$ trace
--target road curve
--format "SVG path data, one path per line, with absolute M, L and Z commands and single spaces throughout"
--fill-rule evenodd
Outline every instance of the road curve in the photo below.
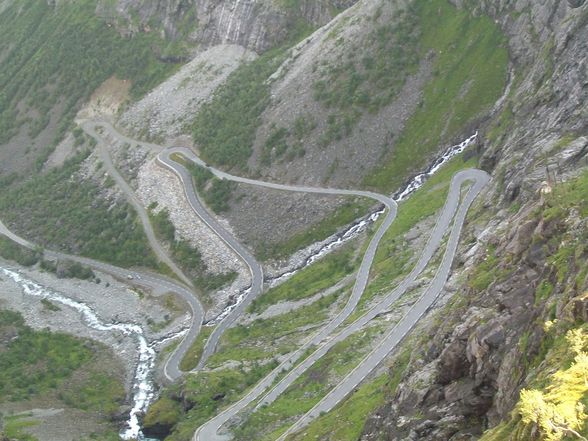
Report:
M 467 213 L 474 200 L 490 179 L 489 175 L 479 170 L 466 170 L 456 174 L 453 181 L 459 183 L 459 187 L 452 185 L 451 198 L 459 196 L 459 189 L 464 181 L 474 180 L 474 184 L 468 190 L 456 214 L 442 261 L 434 277 L 418 300 L 372 351 L 336 386 L 320 401 L 285 432 L 277 441 L 283 441 L 291 434 L 302 429 L 314 419 L 323 413 L 331 410 L 360 384 L 403 339 L 419 320 L 433 305 L 441 293 L 449 275 Z
M 231 249 L 243 260 L 248 267 L 252 278 L 250 290 L 250 294 L 223 320 L 217 325 L 208 339 L 201 355 L 197 369 L 201 369 L 209 357 L 213 354 L 224 331 L 242 314 L 253 299 L 262 292 L 264 276 L 262 267 L 252 254 L 225 229 L 209 212 L 204 206 L 194 188 L 191 174 L 184 166 L 170 159 L 170 149 L 157 156 L 158 162 L 180 177 L 186 198 L 194 211 L 211 230 Z
M 252 301 L 263 291 L 263 269 L 251 253 L 228 232 L 220 224 L 209 212 L 199 198 L 194 188 L 190 172 L 182 165 L 172 160 L 171 155 L 175 153 L 180 153 L 188 159 L 201 166 L 207 167 L 214 175 L 222 179 L 284 191 L 337 195 L 360 196 L 373 199 L 385 205 L 388 209 L 388 214 L 370 244 L 361 264 L 352 294 L 344 309 L 325 329 L 325 336 L 343 322 L 354 310 L 366 286 L 370 268 L 379 242 L 396 216 L 397 204 L 393 199 L 383 195 L 367 191 L 362 191 L 302 186 L 295 186 L 259 181 L 232 175 L 208 166 L 189 149 L 181 148 L 172 148 L 161 151 L 164 147 L 149 143 L 133 140 L 121 134 L 107 121 L 80 121 L 84 130 L 92 136 L 97 136 L 95 129 L 100 127 L 112 136 L 122 142 L 139 143 L 154 151 L 160 151 L 157 161 L 178 175 L 182 182 L 185 194 L 195 213 L 247 264 L 252 276 L 251 289 L 245 299 L 220 323 L 216 327 L 206 343 L 197 368 L 201 369 L 207 360 L 214 352 L 219 341 L 223 334 L 245 310 Z M 187 350 L 182 343 L 181 350 L 177 349 L 173 356 L 181 359 Z M 176 366 L 180 364 L 174 359 L 171 365 Z M 121 186 L 127 183 L 121 178 Z M 131 197 L 133 192 L 129 189 Z
M 222 335 L 245 310 L 254 299 L 263 291 L 263 274 L 261 266 L 252 255 L 221 226 L 209 213 L 204 207 L 193 187 L 191 174 L 183 165 L 170 158 L 174 154 L 181 154 L 189 160 L 199 165 L 207 168 L 217 177 L 241 183 L 285 191 L 321 194 L 362 196 L 377 200 L 388 208 L 387 216 L 370 243 L 367 251 L 364 255 L 351 296 L 344 308 L 334 320 L 325 327 L 325 332 L 329 333 L 347 318 L 354 310 L 366 286 L 370 268 L 378 245 L 385 232 L 395 219 L 397 206 L 396 202 L 390 198 L 383 195 L 365 191 L 360 191 L 285 185 L 253 180 L 231 175 L 208 166 L 190 150 L 178 147 L 165 150 L 158 155 L 158 160 L 180 177 L 188 200 L 195 211 L 213 231 L 239 255 L 248 265 L 252 275 L 252 285 L 249 295 L 222 321 L 216 327 L 207 342 L 197 368 L 202 368 L 207 360 L 214 351 Z
M 151 248 L 154 252 L 159 260 L 167 265 L 183 282 L 189 286 L 194 286 L 190 280 L 170 257 L 161 245 L 157 238 L 150 221 L 149 216 L 143 205 L 139 200 L 133 190 L 115 167 L 105 142 L 101 136 L 95 131 L 95 125 L 89 122 L 80 121 L 80 127 L 89 135 L 97 141 L 97 148 L 101 159 L 107 172 L 114 180 L 119 188 L 123 193 L 128 201 L 134 208 L 141 222 Z
M 201 304 L 191 291 L 184 286 L 172 280 L 160 275 L 156 275 L 142 271 L 133 271 L 87 258 L 44 249 L 44 257 L 51 259 L 66 259 L 81 263 L 93 269 L 107 273 L 133 284 L 149 289 L 174 292 L 187 302 L 192 312 L 192 322 L 187 334 L 179 345 L 165 363 L 163 370 L 165 377 L 170 381 L 175 381 L 182 375 L 179 365 L 184 355 L 196 339 L 199 333 L 204 316 L 204 311 Z M 10 231 L 0 220 L 0 234 L 4 235 L 15 242 L 29 249 L 39 249 L 35 245 Z M 127 279 L 129 275 L 133 277 L 132 281 Z
M 226 440 L 230 438 L 217 434 L 220 427 L 239 412 L 258 398 L 274 381 L 279 374 L 291 368 L 307 349 L 313 345 L 318 345 L 317 349 L 301 363 L 293 369 L 259 401 L 259 405 L 270 403 L 282 393 L 304 372 L 324 355 L 334 345 L 360 329 L 368 322 L 378 315 L 387 310 L 411 285 L 427 265 L 441 242 L 445 233 L 449 227 L 459 204 L 461 186 L 466 181 L 473 180 L 475 184 L 468 193 L 468 197 L 474 198 L 489 179 L 487 174 L 478 170 L 468 170 L 457 173 L 453 178 L 445 205 L 439 216 L 435 227 L 417 263 L 411 272 L 396 289 L 378 304 L 338 334 L 325 340 L 333 329 L 324 328 L 309 340 L 290 357 L 256 385 L 245 397 L 200 427 L 194 435 L 194 441 L 205 441 Z M 450 268 L 455 252 L 448 247 L 442 263 Z M 459 226 L 458 234 L 452 234 L 457 242 L 462 223 L 457 223 L 462 219 L 458 216 L 453 224 Z M 386 355 L 394 348 L 387 346 L 378 353 Z M 470 203 L 465 205 L 465 200 L 460 211 L 466 213 Z M 440 285 L 439 292 L 445 282 L 446 276 Z M 365 370 L 360 371 L 365 374 L 362 378 L 370 372 Z M 333 399 L 326 404 L 332 404 Z M 348 390 L 342 387 L 341 391 Z M 427 308 L 433 303 L 433 299 Z M 340 397 L 341 393 L 334 397 Z

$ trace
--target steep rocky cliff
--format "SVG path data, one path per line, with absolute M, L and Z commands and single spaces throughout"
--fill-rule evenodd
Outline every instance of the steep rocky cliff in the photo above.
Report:
M 325 24 L 333 18 L 334 14 L 354 4 L 358 0 L 325 0 L 313 1 L 309 0 L 291 1 L 247 0 L 118 0 L 114 2 L 108 1 L 100 1 L 97 6 L 97 13 L 117 24 L 123 31 L 131 34 L 137 32 L 149 32 L 160 28 L 163 36 L 171 40 L 185 38 L 194 45 L 204 48 L 218 44 L 237 44 L 257 52 L 262 52 L 281 43 L 291 35 L 292 29 L 301 26 L 317 27 Z
M 558 414 L 556 405 L 552 417 L 562 427 L 553 429 L 536 406 L 519 397 L 520 389 L 557 390 L 554 373 L 566 371 L 573 362 L 572 346 L 566 346 L 571 330 L 582 335 L 585 320 L 586 264 L 586 172 L 588 148 L 587 134 L 588 68 L 586 61 L 588 50 L 588 7 L 581 1 L 533 2 L 481 2 L 455 1 L 457 5 L 473 14 L 487 14 L 497 21 L 508 37 L 511 63 L 511 80 L 508 92 L 498 104 L 483 133 L 482 165 L 496 176 L 483 204 L 470 217 L 469 233 L 474 241 L 464 245 L 455 270 L 462 281 L 455 297 L 424 326 L 421 337 L 401 382 L 384 407 L 380 408 L 368 421 L 361 440 L 461 440 L 478 439 L 486 429 L 497 427 L 483 435 L 486 440 L 520 440 L 543 439 L 550 432 L 557 439 L 577 439 L 570 430 L 586 434 L 582 417 L 574 423 Z M 586 403 L 581 391 L 579 401 L 573 401 L 572 407 Z

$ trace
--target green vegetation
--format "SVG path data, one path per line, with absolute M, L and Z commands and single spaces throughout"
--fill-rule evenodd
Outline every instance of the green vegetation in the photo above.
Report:
M 186 353 L 180 364 L 180 369 L 183 371 L 189 371 L 193 369 L 197 366 L 203 351 L 206 343 L 208 339 L 212 333 L 214 327 L 207 326 L 203 326 L 200 331 L 197 338 L 190 348 Z
M 211 171 L 190 161 L 185 161 L 184 163 L 192 174 L 195 186 L 199 194 L 204 200 L 207 205 L 217 214 L 227 211 L 229 207 L 228 202 L 231 196 L 232 192 L 236 188 L 236 183 L 228 180 L 220 179 L 214 176 Z
M 269 51 L 254 61 L 239 67 L 230 76 L 224 86 L 219 89 L 210 103 L 204 105 L 198 114 L 193 125 L 193 136 L 201 151 L 202 156 L 205 160 L 215 164 L 231 168 L 245 169 L 247 161 L 251 154 L 256 131 L 260 122 L 260 116 L 270 101 L 270 88 L 266 81 L 275 71 L 284 59 L 284 51 L 280 49 Z
M 301 415 L 314 406 L 337 382 L 341 378 L 349 372 L 369 350 L 374 338 L 382 332 L 375 326 L 364 330 L 335 345 L 332 349 L 299 378 L 274 402 L 257 410 L 248 417 L 243 424 L 234 430 L 235 438 L 244 441 L 265 441 L 274 440 L 290 425 L 292 417 Z
M 469 285 L 478 292 L 487 289 L 491 283 L 496 281 L 499 270 L 497 263 L 497 259 L 494 247 L 489 247 L 485 259 L 477 265 L 469 281 Z
M 403 274 L 410 270 L 407 266 L 415 252 L 409 250 L 402 236 L 417 224 L 438 212 L 444 205 L 452 177 L 459 170 L 470 167 L 475 166 L 476 162 L 475 158 L 470 159 L 464 163 L 463 154 L 455 157 L 434 175 L 416 192 L 408 199 L 400 204 L 396 218 L 380 242 L 371 270 L 371 278 L 368 286 L 361 300 L 362 305 L 377 295 L 390 289 L 393 281 Z
M 170 246 L 173 258 L 187 274 L 196 286 L 208 292 L 216 290 L 232 282 L 237 276 L 237 272 L 232 272 L 220 274 L 213 274 L 209 272 L 205 263 L 199 250 L 191 245 L 189 241 L 176 238 L 175 227 L 169 217 L 169 211 L 165 209 L 155 212 L 157 205 L 153 203 L 149 208 L 149 217 L 154 230 L 161 240 L 166 241 Z
M 37 438 L 27 433 L 24 429 L 40 424 L 39 422 L 31 418 L 27 415 L 18 415 L 4 418 L 4 427 L 2 431 L 0 431 L 0 439 L 8 439 L 12 441 L 38 441 Z M 0 416 L 0 422 L 2 422 L 1 415 Z M 0 424 L 0 430 L 3 426 Z
M 545 328 L 550 335 L 551 346 L 547 352 L 544 364 L 546 368 L 540 370 L 529 386 L 521 391 L 519 402 L 513 411 L 509 420 L 486 432 L 481 441 L 497 441 L 504 440 L 521 441 L 533 438 L 532 434 L 538 432 L 541 439 L 556 441 L 577 439 L 588 436 L 587 415 L 583 412 L 588 401 L 588 385 L 586 381 L 588 370 L 588 328 L 585 324 L 565 331 L 565 326 L 548 321 Z
M 535 302 L 536 304 L 550 297 L 553 292 L 554 288 L 554 287 L 549 281 L 545 280 L 539 284 L 539 285 L 536 290 L 535 297 Z
M 263 146 L 260 160 L 262 165 L 269 166 L 275 160 L 282 160 L 291 161 L 298 157 L 303 157 L 306 152 L 304 145 L 304 139 L 315 129 L 317 125 L 311 115 L 300 115 L 294 122 L 293 127 L 289 129 L 282 127 L 272 126 L 271 131 Z
M 97 343 L 77 338 L 61 333 L 53 333 L 46 330 L 34 331 L 25 325 L 22 316 L 17 313 L 5 310 L 0 310 L 0 378 L 0 402 L 17 401 L 25 400 L 54 391 L 59 399 L 69 406 L 87 410 L 97 411 L 104 415 L 113 415 L 125 398 L 125 392 L 120 380 L 100 371 L 99 357 L 103 361 L 104 348 Z
M 61 278 L 75 278 L 83 280 L 95 279 L 95 275 L 91 268 L 70 260 L 56 262 L 43 259 L 43 249 L 30 250 L 4 236 L 0 236 L 0 256 L 8 260 L 14 261 L 23 266 L 29 267 L 40 263 L 40 268 L 44 270 L 57 274 Z
M 396 356 L 389 370 L 393 376 L 382 375 L 358 388 L 359 389 L 328 413 L 319 417 L 301 432 L 288 437 L 288 441 L 310 441 L 314 440 L 329 441 L 354 441 L 359 439 L 368 416 L 376 409 L 384 404 L 385 398 L 393 396 L 410 360 L 411 347 L 407 344 L 404 350 Z
M 305 441 L 317 440 L 328 441 L 354 441 L 359 439 L 366 420 L 371 412 L 383 404 L 385 396 L 390 392 L 389 379 L 388 375 L 382 375 L 374 380 L 362 386 L 347 399 L 329 413 L 318 418 L 314 421 L 302 432 L 289 437 L 288 440 Z
M 248 310 L 250 312 L 259 313 L 266 309 L 270 305 L 283 301 L 292 301 L 310 297 L 333 285 L 342 278 L 353 271 L 356 265 L 354 261 L 354 250 L 349 244 L 339 250 L 328 255 L 312 265 L 305 268 L 280 285 L 269 290 L 253 301 Z
M 346 52 L 346 58 L 339 64 L 333 66 L 325 61 L 320 67 L 320 79 L 313 85 L 315 99 L 331 110 L 327 122 L 327 130 L 319 142 L 325 146 L 350 134 L 364 112 L 375 113 L 392 101 L 404 84 L 408 75 L 413 72 L 418 64 L 418 51 L 419 29 L 416 16 L 412 11 L 400 10 L 392 21 L 382 25 L 377 25 L 370 33 L 367 41 L 355 45 Z
M 174 426 L 170 435 L 166 437 L 166 441 L 187 441 L 191 440 L 197 427 L 209 419 L 223 408 L 239 399 L 245 391 L 256 383 L 278 365 L 275 361 L 264 365 L 255 364 L 248 367 L 242 366 L 237 369 L 216 370 L 211 372 L 202 372 L 188 376 L 180 394 L 176 385 L 165 391 L 163 396 L 159 400 L 172 400 L 183 404 L 178 423 Z M 155 402 L 150 408 L 145 420 L 157 424 L 157 415 L 153 414 L 154 410 L 161 414 L 168 422 L 176 418 L 175 411 L 177 407 L 168 402 L 160 406 Z
M 67 378 L 71 376 L 72 372 L 91 359 L 92 350 L 86 347 L 82 341 L 66 334 L 55 334 L 48 331 L 34 331 L 25 325 L 21 316 L 17 313 L 5 310 L 0 310 L 0 344 L 3 349 L 0 361 L 0 400 L 4 402 L 9 401 L 20 401 L 38 395 L 56 387 Z M 15 329 L 17 338 L 8 337 Z
M 147 414 L 143 422 L 143 426 L 147 429 L 159 426 L 172 427 L 178 423 L 182 414 L 181 404 L 165 396 L 164 396 L 151 405 Z
M 24 0 L 10 4 L 0 15 L 0 40 L 6 43 L 0 62 L 0 145 L 12 138 L 23 124 L 27 124 L 30 137 L 34 138 L 51 123 L 54 127 L 51 131 L 52 140 L 44 146 L 44 151 L 37 162 L 37 167 L 41 166 L 53 148 L 69 128 L 79 107 L 101 83 L 113 75 L 132 81 L 131 95 L 136 98 L 151 89 L 175 68 L 175 64 L 167 64 L 157 60 L 153 47 L 162 42 L 156 34 L 137 34 L 131 38 L 122 38 L 115 29 L 97 17 L 95 13 L 96 3 L 90 0 L 52 3 L 30 0 Z
M 73 375 L 72 380 L 62 387 L 58 396 L 66 405 L 83 410 L 95 412 L 101 415 L 111 417 L 116 415 L 125 399 L 125 391 L 121 381 L 113 377 L 113 373 L 106 371 L 103 367 L 96 364 L 96 359 L 94 359 L 94 363 L 85 365 L 84 372 L 79 372 Z
M 260 361 L 295 350 L 299 341 L 313 329 L 317 327 L 328 318 L 331 307 L 340 297 L 343 291 L 335 293 L 321 298 L 311 304 L 275 317 L 263 320 L 259 319 L 247 325 L 237 325 L 227 330 L 221 339 L 218 349 L 208 362 L 209 367 L 220 365 L 228 360 L 243 361 Z
M 148 245 L 147 240 L 132 208 L 125 204 L 113 204 L 101 197 L 98 186 L 88 180 L 83 180 L 77 175 L 88 152 L 78 154 L 69 160 L 61 168 L 56 168 L 45 174 L 35 176 L 12 190 L 0 193 L 0 214 L 4 222 L 19 233 L 23 233 L 38 243 L 111 263 L 120 266 L 127 267 L 136 265 L 157 268 L 157 262 Z
M 436 55 L 433 67 L 433 77 L 425 88 L 422 105 L 410 119 L 395 145 L 394 150 L 380 169 L 366 177 L 364 183 L 370 187 L 389 190 L 398 187 L 407 174 L 420 168 L 440 144 L 449 142 L 462 133 L 469 124 L 488 110 L 500 96 L 506 83 L 508 56 L 504 38 L 498 26 L 487 16 L 473 17 L 467 10 L 457 9 L 445 0 L 434 0 L 415 3 L 421 30 L 420 49 L 422 58 L 432 50 Z
M 42 251 L 40 250 L 36 251 L 30 250 L 20 245 L 5 237 L 0 235 L 0 256 L 6 259 L 14 261 L 24 266 L 32 266 L 39 262 L 42 256 Z
M 542 329 L 528 329 L 520 336 L 519 347 L 522 353 L 526 353 L 532 337 L 538 334 L 541 338 L 539 347 L 533 357 L 524 359 L 525 372 L 520 375 L 528 380 L 516 406 L 508 419 L 484 434 L 481 441 L 522 441 L 535 437 L 546 440 L 570 440 L 586 438 L 588 434 L 587 418 L 585 411 L 588 401 L 588 386 L 586 379 L 588 372 L 588 326 L 571 312 L 576 301 L 585 302 L 588 295 L 586 288 L 588 269 L 586 263 L 586 232 L 578 232 L 574 227 L 570 232 L 570 216 L 574 211 L 584 218 L 588 215 L 588 172 L 563 183 L 555 186 L 552 194 L 547 196 L 544 205 L 531 214 L 542 219 L 550 232 L 533 237 L 536 244 L 542 243 L 548 257 L 549 279 L 541 280 L 535 291 L 536 307 L 544 304 Z M 563 310 L 560 314 L 558 306 Z
M 321 221 L 302 232 L 293 235 L 285 241 L 275 244 L 260 243 L 255 244 L 256 256 L 263 261 L 282 258 L 292 255 L 296 251 L 316 242 L 324 239 L 336 233 L 338 229 L 351 223 L 368 212 L 372 202 L 364 198 L 356 198 L 343 204 Z

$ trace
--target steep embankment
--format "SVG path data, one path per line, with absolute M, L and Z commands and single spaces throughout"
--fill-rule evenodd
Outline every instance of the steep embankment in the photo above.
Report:
M 0 87 L 3 92 L 0 98 L 0 169 L 4 178 L 12 172 L 26 172 L 34 164 L 39 171 L 47 157 L 70 129 L 73 118 L 81 105 L 105 80 L 114 75 L 132 81 L 131 96 L 139 97 L 158 83 L 175 67 L 173 63 L 165 63 L 157 59 L 152 49 L 163 41 L 153 34 L 140 34 L 125 40 L 109 25 L 95 16 L 95 2 L 84 0 L 77 2 L 39 2 L 35 1 L 9 2 L 0 15 L 0 37 L 4 43 L 0 53 Z
M 584 241 L 586 218 L 586 155 L 588 150 L 585 102 L 588 98 L 588 71 L 585 63 L 588 10 L 584 2 L 562 2 L 551 3 L 519 2 L 516 6 L 486 2 L 476 6 L 466 2 L 462 7 L 474 14 L 486 13 L 496 19 L 508 37 L 513 69 L 512 82 L 508 93 L 484 134 L 484 153 L 481 163 L 497 177 L 486 202 L 471 219 L 471 230 L 478 238 L 478 245 L 461 259 L 466 267 L 459 270 L 463 278 L 455 298 L 449 305 L 437 313 L 436 318 L 412 346 L 413 356 L 391 369 L 391 376 L 396 379 L 385 406 L 376 412 L 366 426 L 362 439 L 416 439 L 437 440 L 478 438 L 485 429 L 498 426 L 482 436 L 484 440 L 530 440 L 547 436 L 575 438 L 573 430 L 585 436 L 588 429 L 579 405 L 586 403 L 587 391 L 580 379 L 587 373 L 582 357 L 585 352 L 585 292 L 587 288 Z M 523 389 L 538 391 L 519 393 Z
M 434 157 L 439 147 L 470 135 L 476 122 L 488 114 L 503 91 L 507 80 L 507 52 L 503 36 L 488 18 L 473 18 L 442 1 L 416 5 L 409 2 L 376 2 L 359 2 L 288 51 L 283 48 L 270 50 L 251 63 L 238 68 L 217 91 L 210 103 L 203 105 L 191 126 L 194 141 L 204 160 L 222 167 L 270 180 L 342 187 L 368 186 L 391 192 Z M 320 200 L 306 205 L 306 215 L 289 199 L 277 194 L 256 195 L 237 190 L 231 198 L 226 216 L 250 244 L 271 241 L 274 249 L 284 244 L 276 233 L 248 220 L 266 214 L 275 218 L 274 226 L 288 221 L 291 231 L 302 231 L 304 226 L 335 218 L 341 223 L 331 223 L 332 228 L 352 220 L 352 209 L 340 216 L 333 203 L 325 205 Z M 278 217 L 280 213 L 288 213 L 287 219 Z

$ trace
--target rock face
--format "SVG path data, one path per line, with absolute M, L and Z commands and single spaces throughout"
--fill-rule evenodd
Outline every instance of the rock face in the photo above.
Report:
M 118 0 L 114 2 L 101 0 L 97 6 L 97 14 L 117 23 L 121 29 L 128 33 L 152 31 L 151 24 L 156 23 L 162 30 L 163 36 L 173 40 L 185 35 L 193 43 L 204 48 L 219 44 L 236 44 L 257 52 L 261 53 L 287 39 L 291 30 L 297 26 L 296 21 L 300 19 L 314 27 L 324 25 L 333 18 L 333 14 L 354 4 L 358 0 L 304 0 L 297 2 L 292 6 L 280 6 L 279 2 L 268 0 Z
M 464 272 L 469 275 L 458 293 L 456 305 L 442 310 L 443 319 L 427 325 L 421 340 L 422 346 L 414 349 L 413 359 L 393 397 L 371 417 L 365 427 L 361 440 L 477 440 L 485 428 L 494 426 L 508 417 L 518 399 L 520 389 L 525 386 L 532 362 L 539 354 L 544 333 L 543 324 L 549 320 L 587 320 L 586 295 L 580 295 L 587 281 L 574 280 L 576 264 L 570 261 L 569 279 L 559 280 L 551 259 L 566 237 L 582 237 L 580 231 L 586 220 L 572 211 L 564 221 L 541 216 L 545 202 L 539 192 L 542 181 L 565 180 L 587 165 L 585 136 L 588 131 L 586 103 L 588 99 L 588 68 L 585 55 L 588 51 L 588 10 L 583 1 L 552 2 L 520 1 L 483 1 L 475 3 L 455 0 L 457 7 L 472 7 L 472 14 L 487 14 L 498 21 L 509 38 L 513 77 L 509 91 L 496 108 L 496 118 L 501 122 L 490 121 L 484 139 L 482 165 L 497 176 L 485 200 L 485 208 L 494 211 L 494 220 L 478 237 L 477 251 L 464 254 L 458 261 L 466 262 Z M 492 274 L 488 287 L 479 283 L 480 268 L 487 268 Z M 414 382 L 426 374 L 428 381 Z

